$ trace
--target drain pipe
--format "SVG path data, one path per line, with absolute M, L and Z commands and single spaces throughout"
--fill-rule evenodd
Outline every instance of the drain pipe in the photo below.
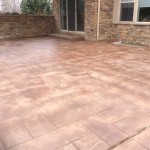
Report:
M 97 40 L 99 40 L 99 36 L 100 26 L 100 12 L 101 0 L 98 0 L 98 12 L 97 25 Z

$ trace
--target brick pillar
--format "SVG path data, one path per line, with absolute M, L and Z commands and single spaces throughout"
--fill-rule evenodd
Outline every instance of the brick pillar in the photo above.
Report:
M 59 1 L 61 0 L 53 0 L 53 14 L 55 19 L 56 27 L 56 32 L 59 32 L 60 30 L 60 2 Z
M 98 8 L 98 0 L 85 0 L 85 39 L 90 40 L 96 40 L 97 36 L 97 24 Z
M 100 16 L 100 29 L 99 36 L 99 40 L 109 40 L 113 38 L 113 8 L 114 0 L 101 0 Z

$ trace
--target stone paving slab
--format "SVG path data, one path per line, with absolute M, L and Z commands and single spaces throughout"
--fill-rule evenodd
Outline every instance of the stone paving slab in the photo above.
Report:
M 148 150 L 146 148 L 141 145 L 137 142 L 133 140 L 129 141 L 128 141 L 119 146 L 114 149 L 115 150 L 127 150 L 125 149 L 130 150 Z
M 150 113 L 140 112 L 136 114 L 131 116 L 116 123 L 115 122 L 115 126 L 116 126 L 126 133 L 126 134 L 130 135 L 130 136 L 135 134 L 139 132 L 139 131 L 145 129 L 143 128 L 147 128 L 150 127 Z
M 98 136 L 100 137 L 112 146 L 115 145 L 123 140 L 127 138 L 127 135 L 116 127 L 114 125 L 110 124 L 102 118 L 99 116 L 96 115 L 89 117 L 80 121 L 86 126 L 94 133 Z
M 150 149 L 150 140 L 149 142 L 150 136 L 150 129 L 148 129 L 146 130 L 140 134 L 139 134 L 133 138 L 137 141 L 137 142 L 144 146 L 145 148 Z
M 66 150 L 109 150 L 113 149 L 118 150 L 150 150 L 149 140 L 150 138 L 150 62 L 150 49 L 147 47 L 138 47 L 120 46 L 114 45 L 110 42 L 73 41 L 72 42 L 51 38 L 46 38 L 34 38 L 15 40 L 0 41 L 0 150 Z
M 101 112 L 99 113 L 98 114 L 103 117 L 103 118 L 107 120 L 111 123 L 114 123 L 120 121 L 118 120 L 122 120 L 128 117 L 129 116 L 136 114 L 139 110 L 139 108 L 134 105 L 127 103 L 122 104 L 120 105 L 109 109 Z
M 77 122 L 78 123 L 75 123 L 65 126 L 54 131 L 46 134 L 37 138 L 34 139 L 30 141 L 13 148 L 10 149 L 13 150 L 30 149 L 34 147 L 36 149 L 43 150 L 56 149 L 60 147 L 76 140 L 80 138 L 85 136 L 90 133 L 90 131 L 84 127 L 81 123 Z

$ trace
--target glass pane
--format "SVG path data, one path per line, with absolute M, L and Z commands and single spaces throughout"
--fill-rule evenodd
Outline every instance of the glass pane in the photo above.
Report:
M 61 9 L 61 29 L 63 30 L 67 30 L 67 19 L 66 6 L 66 0 L 61 0 L 61 4 L 60 2 L 61 6 L 60 5 Z
M 121 3 L 125 3 L 134 2 L 134 0 L 121 0 Z
M 75 0 L 68 0 L 68 30 L 71 31 L 75 31 Z
M 77 0 L 77 30 L 80 31 L 84 31 L 84 0 Z
M 139 21 L 144 22 L 150 22 L 150 1 L 148 0 L 139 0 Z
M 120 20 L 123 21 L 133 21 L 133 17 L 134 7 L 134 3 L 121 3 L 121 16 Z
M 150 0 L 139 0 L 139 6 L 142 7 L 150 7 Z

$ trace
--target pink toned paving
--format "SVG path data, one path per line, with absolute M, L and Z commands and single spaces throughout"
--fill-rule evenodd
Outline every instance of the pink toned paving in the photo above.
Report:
M 76 41 L 72 42 L 48 38 L 34 38 L 30 39 L 26 39 L 0 42 L 0 120 L 0 150 L 91 150 L 106 150 L 110 149 L 119 150 L 150 150 L 150 60 L 150 49 L 145 47 L 133 47 L 117 46 L 107 42 L 102 42 Z

